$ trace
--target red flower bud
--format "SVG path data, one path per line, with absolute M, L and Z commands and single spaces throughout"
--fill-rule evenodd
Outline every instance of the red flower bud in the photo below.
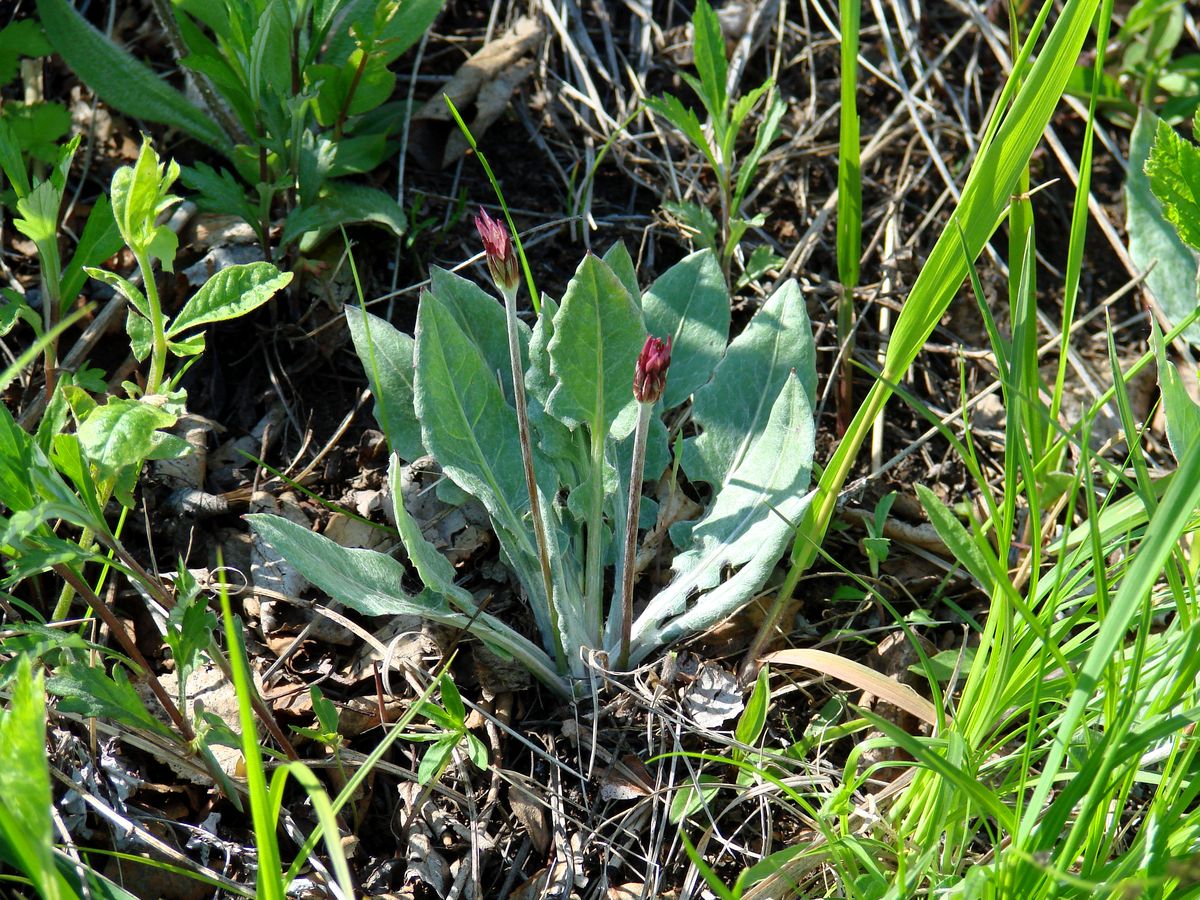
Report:
M 515 293 L 519 287 L 520 279 L 518 262 L 508 230 L 502 222 L 490 217 L 484 209 L 480 206 L 480 214 L 474 218 L 474 222 L 484 245 L 489 269 L 493 280 L 499 290 L 506 295 Z
M 633 392 L 636 399 L 643 403 L 655 403 L 661 396 L 664 388 L 671 357 L 671 339 L 670 335 L 665 341 L 649 335 L 637 360 L 633 384 Z

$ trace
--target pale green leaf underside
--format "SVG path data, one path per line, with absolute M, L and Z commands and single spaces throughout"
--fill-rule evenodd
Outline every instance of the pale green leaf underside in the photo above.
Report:
M 1198 257 L 1180 238 L 1174 227 L 1165 217 L 1160 203 L 1151 190 L 1150 181 L 1144 171 L 1159 120 L 1144 108 L 1140 113 L 1130 140 L 1130 158 L 1125 190 L 1127 208 L 1126 229 L 1129 236 L 1129 254 L 1140 271 L 1150 270 L 1145 279 L 1145 283 L 1170 323 L 1179 323 L 1196 307 Z M 1190 343 L 1200 345 L 1200 324 L 1193 323 L 1183 334 Z
M 701 630 L 732 614 L 751 599 L 766 580 L 791 539 L 793 528 L 808 504 L 814 437 L 813 417 L 806 393 L 796 375 L 789 374 L 772 408 L 767 425 L 730 472 L 703 519 L 693 529 L 693 547 L 677 556 L 673 564 L 675 576 L 669 585 L 653 599 L 634 625 L 635 659 L 641 659 L 661 645 L 689 633 Z M 730 569 L 738 570 L 731 577 L 724 577 Z
M 375 418 L 387 437 L 390 448 L 407 461 L 412 461 L 425 454 L 419 425 L 414 408 L 414 379 L 413 364 L 415 341 L 383 319 L 352 306 L 345 306 L 345 315 L 354 346 L 365 371 L 375 400 Z

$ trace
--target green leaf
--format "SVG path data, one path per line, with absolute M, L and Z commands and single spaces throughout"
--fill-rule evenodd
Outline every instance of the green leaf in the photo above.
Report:
M 71 116 L 64 105 L 52 102 L 41 102 L 30 104 L 7 102 L 1 114 L 11 128 L 13 136 L 29 157 L 47 164 L 54 164 L 58 153 L 58 143 L 70 132 Z
M 142 317 L 147 320 L 150 318 L 150 312 L 149 305 L 142 291 L 134 284 L 121 276 L 107 270 L 90 266 L 86 266 L 81 270 L 87 275 L 110 286 L 123 296 L 130 305 Z
M 607 264 L 625 287 L 633 300 L 638 301 L 641 295 L 634 264 L 623 241 L 616 241 L 602 257 L 603 261 Z
M 53 846 L 54 834 L 50 811 L 53 803 L 46 754 L 46 713 L 43 680 L 40 674 L 34 677 L 29 657 L 23 655 L 19 660 L 16 680 L 7 711 L 0 713 L 0 808 L 0 848 L 11 863 L 30 878 L 37 894 L 44 898 L 64 899 L 74 896 L 55 867 Z
M 184 167 L 181 172 L 181 182 L 196 194 L 194 198 L 200 208 L 206 211 L 236 215 L 257 230 L 261 225 L 257 208 L 247 198 L 247 188 L 231 173 L 225 169 L 217 170 L 201 161 L 192 166 Z
M 747 745 L 754 745 L 764 730 L 771 697 L 769 665 L 764 665 L 760 670 L 753 690 L 744 710 L 738 721 L 735 731 L 735 739 L 740 743 Z
M 794 529 L 812 496 L 807 492 L 815 443 L 814 421 L 807 394 L 795 372 L 789 372 L 760 433 L 737 449 L 734 464 L 713 488 L 715 498 L 703 518 L 692 530 L 692 548 L 676 556 L 672 566 L 675 575 L 666 588 L 656 595 L 634 624 L 631 663 L 638 662 L 656 647 L 708 627 L 736 612 L 753 598 L 767 580 L 791 538 Z
M 937 495 L 924 485 L 917 483 L 915 487 L 917 495 L 937 533 L 954 555 L 955 558 L 985 590 L 989 590 L 995 579 L 992 568 L 980 548 L 963 525 Z
M 38 13 L 50 42 L 81 80 L 110 106 L 133 117 L 172 126 L 227 155 L 231 152 L 231 143 L 215 122 L 153 72 L 94 28 L 65 0 L 36 0 Z
M 718 17 L 706 0 L 698 0 L 692 21 L 694 33 L 694 61 L 703 89 L 702 98 L 714 120 L 723 120 L 726 114 L 727 98 L 726 90 L 727 64 L 725 53 L 725 40 Z
M 74 301 L 83 287 L 88 275 L 86 268 L 102 263 L 117 253 L 123 247 L 123 239 L 118 229 L 108 197 L 101 193 L 93 205 L 71 260 L 64 270 L 61 282 L 61 295 L 64 308 Z
M 129 338 L 131 351 L 138 362 L 143 362 L 149 357 L 152 350 L 153 340 L 152 327 L 148 319 L 138 314 L 131 306 L 127 311 L 126 324 L 126 331 Z
M 397 236 L 402 236 L 407 228 L 407 221 L 403 211 L 391 195 L 372 187 L 339 181 L 328 184 L 322 196 L 315 204 L 298 208 L 288 216 L 280 240 L 283 246 L 303 237 L 300 248 L 306 251 L 317 245 L 324 236 L 340 225 L 359 223 L 376 224 L 387 229 Z
M 86 455 L 97 468 L 101 480 L 114 479 L 124 468 L 140 466 L 152 444 L 153 435 L 159 429 L 169 427 L 175 423 L 176 417 L 163 409 L 146 402 L 113 397 L 104 405 L 93 410 L 78 428 L 78 437 Z
M 397 615 L 427 615 L 441 622 L 441 613 L 450 613 L 443 603 L 435 603 L 429 594 L 414 595 L 404 589 L 405 569 L 400 563 L 385 554 L 365 549 L 345 548 L 326 538 L 279 517 L 257 514 L 246 516 L 255 532 L 294 566 L 306 579 L 331 597 L 359 613 L 372 616 Z
M 246 314 L 264 303 L 292 281 L 292 273 L 282 273 L 272 264 L 264 262 L 228 266 L 215 273 L 188 301 L 169 326 L 166 333 L 168 337 L 173 337 L 188 329 L 204 324 L 232 319 Z
M 168 615 L 164 639 L 170 648 L 180 686 L 184 685 L 191 673 L 202 660 L 202 654 L 210 645 L 213 632 L 217 625 L 217 617 L 208 607 L 206 595 L 198 589 L 194 579 L 180 562 L 180 576 L 176 579 L 177 602 Z
M 480 500 L 498 524 L 516 535 L 527 531 L 523 519 L 529 503 L 524 477 L 515 411 L 506 403 L 494 375 L 474 343 L 462 332 L 449 309 L 435 295 L 426 293 L 420 301 L 416 331 L 415 374 L 415 408 L 421 425 L 423 444 L 435 456 L 446 475 L 460 487 Z
M 446 0 L 406 0 L 395 8 L 379 36 L 379 41 L 389 61 L 396 59 L 416 43 L 431 25 L 445 5 Z
M 1166 358 L 1165 348 L 1159 330 L 1154 326 L 1152 333 L 1152 344 L 1157 356 L 1160 389 L 1165 417 L 1168 442 L 1177 461 L 1181 461 L 1187 448 L 1200 444 L 1200 406 L 1193 400 L 1183 383 L 1175 365 Z
M 713 169 L 717 170 L 717 163 L 714 154 L 698 118 L 693 110 L 684 107 L 681 101 L 673 95 L 666 94 L 659 97 L 648 97 L 643 101 L 648 108 L 665 118 L 687 137 L 696 148 L 702 152 Z
M 568 286 L 554 321 L 554 334 L 548 345 L 552 374 L 558 381 L 548 400 L 548 411 L 560 420 L 570 423 L 588 423 L 593 436 L 607 434 L 617 416 L 626 408 L 635 405 L 632 387 L 636 361 L 646 337 L 641 312 L 615 274 L 603 261 L 590 254 L 582 262 Z
M 116 667 L 111 678 L 101 668 L 79 663 L 70 663 L 59 668 L 47 684 L 47 689 L 61 698 L 58 704 L 60 710 L 92 717 L 100 717 L 136 727 L 171 739 L 175 737 L 172 730 L 148 711 L 140 696 L 130 682 L 124 668 Z
M 730 344 L 711 381 L 695 393 L 692 417 L 701 430 L 700 437 L 685 440 L 682 465 L 689 479 L 716 485 L 726 481 L 727 472 L 737 467 L 756 438 L 766 427 L 773 402 L 791 371 L 795 370 L 811 405 L 815 392 L 815 352 L 805 302 L 797 284 L 789 279 L 754 316 L 744 331 Z
M 692 232 L 688 236 L 695 244 L 703 249 L 711 249 L 716 247 L 718 233 L 720 228 L 713 214 L 707 207 L 691 202 L 663 202 L 662 207 L 676 217 L 688 232 Z
M 1125 190 L 1127 212 L 1126 225 L 1130 255 L 1139 270 L 1149 270 L 1144 282 L 1170 323 L 1179 323 L 1197 306 L 1197 289 L 1198 257 L 1184 242 L 1166 217 L 1145 170 L 1159 122 L 1150 111 L 1143 109 L 1139 113 L 1130 141 L 1130 158 Z M 1190 343 L 1200 345 L 1200 324 L 1192 324 L 1183 334 Z M 1157 177 L 1164 178 L 1161 170 Z
M 739 170 L 734 195 L 735 201 L 738 206 L 751 184 L 762 157 L 770 146 L 779 137 L 783 117 L 786 112 L 786 103 L 780 94 L 775 93 L 758 128 L 754 145 L 743 161 Z
M 506 399 L 514 406 L 512 374 L 507 335 L 506 316 L 504 306 L 475 283 L 435 266 L 431 271 L 431 292 L 451 314 L 465 336 L 477 347 L 493 377 L 499 376 L 504 386 Z M 529 327 L 518 319 L 517 327 L 522 363 L 528 364 L 528 347 L 531 333 Z
M 673 796 L 669 810 L 669 822 L 676 825 L 689 818 L 707 805 L 716 795 L 720 789 L 722 782 L 720 777 L 712 774 L 699 774 L 694 781 L 690 781 L 681 786 Z
M 39 57 L 48 55 L 53 51 L 36 19 L 25 18 L 12 21 L 0 31 L 0 84 L 8 84 L 16 77 L 19 59 L 23 57 Z
M 452 754 L 459 741 L 459 734 L 452 733 L 444 735 L 431 745 L 424 754 L 418 768 L 417 779 L 418 785 L 426 785 L 439 775 L 448 764 Z
M 365 371 L 375 401 L 374 416 L 387 438 L 390 448 L 408 462 L 426 454 L 414 405 L 413 362 L 415 343 L 412 337 L 401 332 L 385 320 L 347 304 L 344 311 L 354 346 Z
M 18 230 L 36 244 L 40 245 L 56 239 L 58 213 L 61 200 L 61 192 L 48 180 L 37 185 L 27 194 L 17 201 L 16 208 L 20 217 L 14 219 L 13 223 Z
M 1165 122 L 1160 120 L 1145 168 L 1152 191 L 1162 205 L 1164 215 L 1175 227 L 1181 239 L 1193 249 L 1200 251 L 1200 148 L 1183 138 Z
M 708 381 L 724 352 L 730 325 L 730 303 L 722 272 L 715 254 L 710 250 L 701 250 L 686 257 L 662 274 L 641 298 L 646 327 L 649 333 L 661 338 L 673 338 L 672 357 L 662 401 L 666 409 L 678 405 Z

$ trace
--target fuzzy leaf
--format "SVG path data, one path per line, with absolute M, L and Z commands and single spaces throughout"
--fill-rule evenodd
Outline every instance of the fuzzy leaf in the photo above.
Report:
M 413 361 L 415 343 L 413 339 L 382 319 L 348 304 L 345 308 L 346 319 L 354 345 L 367 376 L 375 401 L 374 416 L 387 438 L 390 448 L 408 462 L 426 454 L 414 408 Z
M 682 465 L 689 479 L 719 485 L 726 481 L 727 474 L 736 468 L 767 424 L 772 402 L 794 369 L 811 406 L 816 384 L 815 357 L 811 329 L 803 297 L 797 284 L 789 279 L 755 315 L 748 326 L 730 345 L 709 383 L 697 391 L 694 398 L 693 419 L 702 429 L 701 436 L 685 441 Z
M 523 516 L 528 505 L 515 412 L 505 401 L 498 383 L 475 345 L 464 334 L 447 307 L 431 293 L 421 298 L 416 331 L 415 376 L 415 406 L 425 447 L 435 456 L 446 475 L 460 487 L 480 500 L 495 520 L 507 530 L 516 534 L 524 533 Z
M 675 578 L 651 602 L 634 624 L 634 650 L 630 662 L 642 659 L 653 649 L 684 635 L 706 628 L 730 615 L 749 602 L 766 581 L 792 537 L 793 529 L 812 497 L 808 492 L 815 437 L 812 410 L 798 376 L 789 372 L 761 433 L 738 455 L 737 462 L 724 479 L 708 511 L 692 531 L 693 547 L 677 556 L 673 564 Z
M 669 408 L 679 404 L 708 381 L 721 358 L 727 341 L 730 323 L 730 306 L 728 293 L 716 255 L 710 250 L 701 250 L 686 257 L 659 277 L 641 299 L 648 332 L 660 338 L 673 337 L 672 359 L 662 400 L 664 407 Z
M 619 414 L 635 403 L 632 388 L 635 365 L 646 335 L 640 311 L 613 271 L 601 259 L 589 254 L 581 264 L 569 284 L 554 322 L 554 333 L 549 343 L 551 371 L 558 382 L 549 398 L 548 409 L 557 418 L 568 423 L 587 423 L 593 434 L 606 434 Z

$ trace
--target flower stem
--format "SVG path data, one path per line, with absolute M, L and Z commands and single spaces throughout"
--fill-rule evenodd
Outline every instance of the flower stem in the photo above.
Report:
M 622 626 L 620 652 L 617 665 L 622 669 L 627 669 L 630 651 L 633 611 L 633 592 L 636 573 L 636 548 L 648 429 L 653 403 L 640 402 L 638 419 L 634 436 L 627 512 L 623 563 L 622 608 Z
M 145 295 L 149 309 L 152 335 L 151 367 L 146 389 L 147 395 L 157 393 L 163 379 L 167 352 L 167 344 L 164 319 L 149 255 L 145 249 L 134 250 L 139 268 L 142 272 Z
M 567 662 L 559 625 L 559 616 L 553 590 L 553 583 L 545 530 L 532 455 L 532 447 L 520 353 L 515 305 L 516 291 L 504 291 L 507 332 L 518 426 L 524 472 L 529 498 L 537 551 L 547 603 L 549 620 L 552 631 L 557 664 L 560 672 L 565 672 Z
M 603 477 L 605 433 L 601 424 L 591 436 L 590 470 L 591 474 L 591 500 L 587 526 L 587 544 L 585 565 L 586 579 L 585 604 L 586 620 L 594 629 L 594 640 L 598 647 L 603 629 L 601 596 L 603 584 L 603 504 L 604 498 Z

